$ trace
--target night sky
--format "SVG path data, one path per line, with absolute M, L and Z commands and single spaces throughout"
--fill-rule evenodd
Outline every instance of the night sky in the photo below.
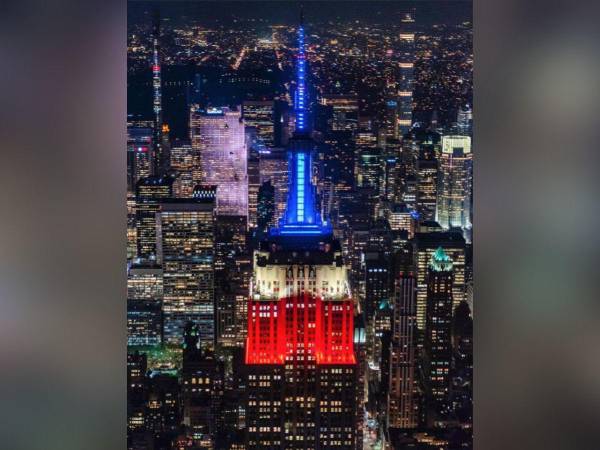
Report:
M 438 23 L 452 24 L 472 19 L 472 1 L 349 1 L 345 0 L 329 1 L 223 1 L 161 1 L 153 2 L 128 0 L 128 19 L 131 23 L 138 20 L 146 20 L 143 13 L 158 3 L 163 17 L 168 17 L 175 23 L 184 23 L 191 19 L 207 25 L 214 25 L 221 22 L 232 24 L 235 18 L 252 19 L 250 18 L 262 19 L 270 23 L 293 24 L 297 22 L 301 5 L 303 3 L 307 22 L 315 21 L 359 20 L 363 22 L 385 23 L 398 20 L 399 13 L 403 8 L 416 7 L 418 22 L 423 25 Z

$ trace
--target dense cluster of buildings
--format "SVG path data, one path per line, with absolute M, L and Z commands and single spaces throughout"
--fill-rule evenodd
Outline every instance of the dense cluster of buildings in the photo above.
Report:
M 413 10 L 401 12 L 397 27 L 390 30 L 364 24 L 318 30 L 306 25 L 271 26 L 268 39 L 245 31 L 245 41 L 230 36 L 224 30 L 180 29 L 162 30 L 158 15 L 147 39 L 137 33 L 129 36 L 130 64 L 151 77 L 148 101 L 152 114 L 129 114 L 127 148 L 127 207 L 128 449 L 472 449 L 472 209 L 473 181 L 472 114 L 468 102 L 452 97 L 440 109 L 459 103 L 452 120 L 439 121 L 432 107 L 427 121 L 414 105 L 426 105 L 431 99 L 418 98 L 416 83 L 425 64 L 418 58 L 428 37 L 416 24 Z M 167 94 L 164 65 L 180 65 L 187 55 L 188 61 L 224 69 L 217 74 L 191 73 L 178 85 L 185 94 Z M 185 118 L 185 134 L 172 130 L 165 113 L 179 97 L 186 98 L 177 114 Z M 166 52 L 160 38 L 167 32 L 175 36 Z M 468 70 L 468 58 L 460 59 L 455 71 Z

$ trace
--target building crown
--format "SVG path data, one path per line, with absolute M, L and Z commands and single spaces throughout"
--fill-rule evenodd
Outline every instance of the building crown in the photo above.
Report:
M 451 258 L 447 255 L 442 247 L 438 247 L 436 251 L 433 254 L 431 258 L 429 263 L 429 267 L 434 271 L 438 272 L 445 271 L 451 271 L 453 268 L 453 262 Z

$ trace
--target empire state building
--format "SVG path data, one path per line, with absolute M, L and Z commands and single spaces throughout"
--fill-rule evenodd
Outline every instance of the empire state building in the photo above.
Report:
M 306 64 L 304 27 L 302 23 L 298 29 L 297 79 L 295 101 L 296 131 L 288 146 L 289 185 L 286 211 L 277 227 L 273 228 L 254 253 L 254 273 L 248 307 L 248 334 L 245 351 L 245 364 L 247 375 L 246 403 L 247 449 L 360 449 L 363 442 L 358 442 L 357 419 L 360 413 L 357 406 L 357 363 L 354 347 L 354 304 L 349 287 L 347 268 L 343 262 L 340 243 L 333 235 L 330 225 L 320 217 L 316 206 L 315 187 L 312 183 L 312 163 L 314 148 L 307 112 Z

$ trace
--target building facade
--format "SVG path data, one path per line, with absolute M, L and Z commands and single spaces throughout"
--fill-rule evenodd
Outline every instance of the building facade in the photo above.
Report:
M 192 148 L 199 153 L 200 178 L 201 184 L 217 186 L 217 214 L 225 215 L 248 216 L 248 196 L 247 147 L 245 143 L 245 135 L 244 124 L 239 111 L 233 111 L 226 107 L 220 108 L 192 109 L 190 113 L 190 134 Z
M 160 206 L 160 211 L 157 215 L 157 221 L 160 261 L 163 267 L 163 297 L 164 341 L 169 344 L 181 345 L 183 341 L 183 333 L 186 322 L 195 322 L 199 327 L 199 341 L 202 346 L 213 348 L 215 340 L 214 274 L 214 199 L 192 198 L 194 199 L 174 199 L 164 200 Z

